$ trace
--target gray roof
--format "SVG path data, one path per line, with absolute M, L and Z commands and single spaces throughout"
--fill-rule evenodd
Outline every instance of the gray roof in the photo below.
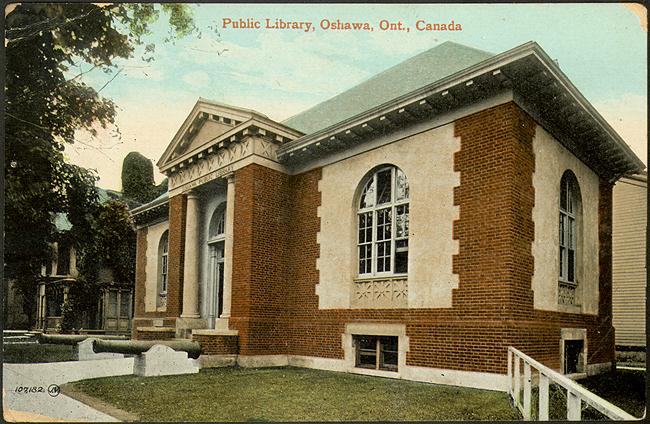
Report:
M 448 41 L 421 53 L 382 72 L 338 95 L 292 117 L 284 121 L 283 124 L 308 134 L 324 129 L 373 108 L 439 80 L 478 63 L 495 55 L 494 54 Z
M 122 198 L 122 193 L 114 190 L 99 188 L 101 187 L 96 187 L 96 189 L 98 196 L 99 203 L 102 204 L 110 200 Z
M 156 207 L 156 206 L 165 204 L 169 198 L 169 193 L 170 192 L 166 191 L 151 201 L 132 209 L 130 214 L 134 215 L 144 211 Z

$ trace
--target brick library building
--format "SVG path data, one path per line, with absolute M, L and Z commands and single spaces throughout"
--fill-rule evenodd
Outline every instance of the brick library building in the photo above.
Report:
M 201 366 L 297 366 L 505 391 L 508 346 L 512 346 L 563 374 L 591 375 L 611 368 L 616 357 L 612 317 L 612 186 L 620 177 L 643 171 L 644 165 L 545 52 L 533 41 L 496 55 L 448 41 L 407 60 L 330 99 L 279 123 L 256 111 L 200 98 L 157 163 L 169 180 L 169 192 L 132 211 L 137 228 L 137 258 L 133 338 L 144 340 L 193 339 L 202 344 Z

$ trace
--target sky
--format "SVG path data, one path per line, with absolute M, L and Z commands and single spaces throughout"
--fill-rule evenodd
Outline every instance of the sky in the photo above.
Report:
M 121 190 L 120 176 L 122 160 L 130 151 L 138 151 L 153 161 L 156 182 L 165 177 L 157 172 L 156 163 L 199 97 L 257 110 L 275 120 L 281 121 L 323 101 L 414 55 L 450 40 L 496 54 L 534 40 L 559 64 L 561 69 L 643 161 L 647 164 L 647 14 L 643 6 L 620 4 L 465 4 L 356 4 L 352 5 L 212 4 L 203 3 L 191 6 L 201 37 L 189 36 L 173 42 L 164 42 L 170 29 L 163 13 L 144 42 L 156 44 L 153 62 L 144 62 L 141 49 L 131 59 L 117 61 L 119 75 L 105 73 L 97 69 L 83 75 L 84 81 L 97 89 L 105 86 L 100 93 L 118 104 L 117 127 L 100 131 L 96 138 L 84 133 L 76 134 L 80 142 L 66 148 L 66 156 L 74 163 L 98 171 L 100 187 Z M 322 20 L 348 22 L 369 22 L 374 31 L 322 29 Z M 312 31 L 265 28 L 266 18 L 273 22 L 277 20 L 312 22 Z M 461 24 L 461 31 L 418 31 L 415 26 L 417 21 Z M 260 22 L 260 29 L 224 27 L 224 19 Z M 381 30 L 381 21 L 401 24 L 410 31 Z

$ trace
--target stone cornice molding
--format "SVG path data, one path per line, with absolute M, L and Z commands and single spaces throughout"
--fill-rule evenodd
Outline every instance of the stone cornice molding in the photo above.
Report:
M 180 157 L 169 161 L 160 167 L 160 171 L 169 177 L 169 176 L 190 165 L 198 160 L 214 154 L 218 154 L 220 150 L 224 150 L 234 143 L 240 143 L 248 137 L 255 136 L 279 145 L 298 138 L 302 134 L 283 125 L 275 122 L 267 118 L 254 117 L 219 136 L 211 140 L 199 148 L 186 153 Z
M 534 42 L 528 42 L 426 86 L 343 121 L 337 124 L 282 145 L 277 152 L 279 161 L 291 166 L 326 156 L 336 151 L 340 151 L 373 138 L 490 97 L 506 89 L 511 89 L 515 94 L 515 101 L 562 144 L 598 174 L 611 180 L 642 171 L 646 166 L 569 80 L 556 63 Z

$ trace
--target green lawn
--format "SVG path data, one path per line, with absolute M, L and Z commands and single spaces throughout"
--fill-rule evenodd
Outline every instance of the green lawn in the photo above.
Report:
M 643 416 L 646 403 L 645 388 L 645 372 L 621 370 L 614 372 L 608 372 L 577 381 L 582 386 L 634 416 L 639 418 Z M 567 402 L 566 389 L 552 383 L 549 388 L 549 419 L 560 421 L 566 420 L 566 406 Z M 610 419 L 592 407 L 583 403 L 581 416 L 583 420 L 608 420 Z M 538 403 L 538 395 L 537 388 L 533 388 L 531 402 L 533 419 L 537 419 Z
M 53 362 L 70 361 L 75 360 L 72 350 L 72 346 L 66 345 L 42 344 L 3 344 L 3 363 L 32 363 Z
M 147 421 L 334 421 L 346 420 L 379 421 L 434 420 L 518 420 L 521 416 L 511 408 L 505 393 L 324 371 L 289 367 L 254 369 L 230 368 L 206 369 L 195 375 L 148 377 L 124 376 L 81 381 L 69 384 L 67 389 L 89 395 Z
M 579 383 L 596 394 L 606 399 L 610 402 L 629 413 L 637 417 L 642 417 L 646 403 L 646 381 L 645 372 L 641 371 L 621 370 L 615 372 L 605 373 L 579 381 Z M 600 414 L 594 410 L 594 420 Z M 590 411 L 585 411 L 585 418 L 589 417 Z

